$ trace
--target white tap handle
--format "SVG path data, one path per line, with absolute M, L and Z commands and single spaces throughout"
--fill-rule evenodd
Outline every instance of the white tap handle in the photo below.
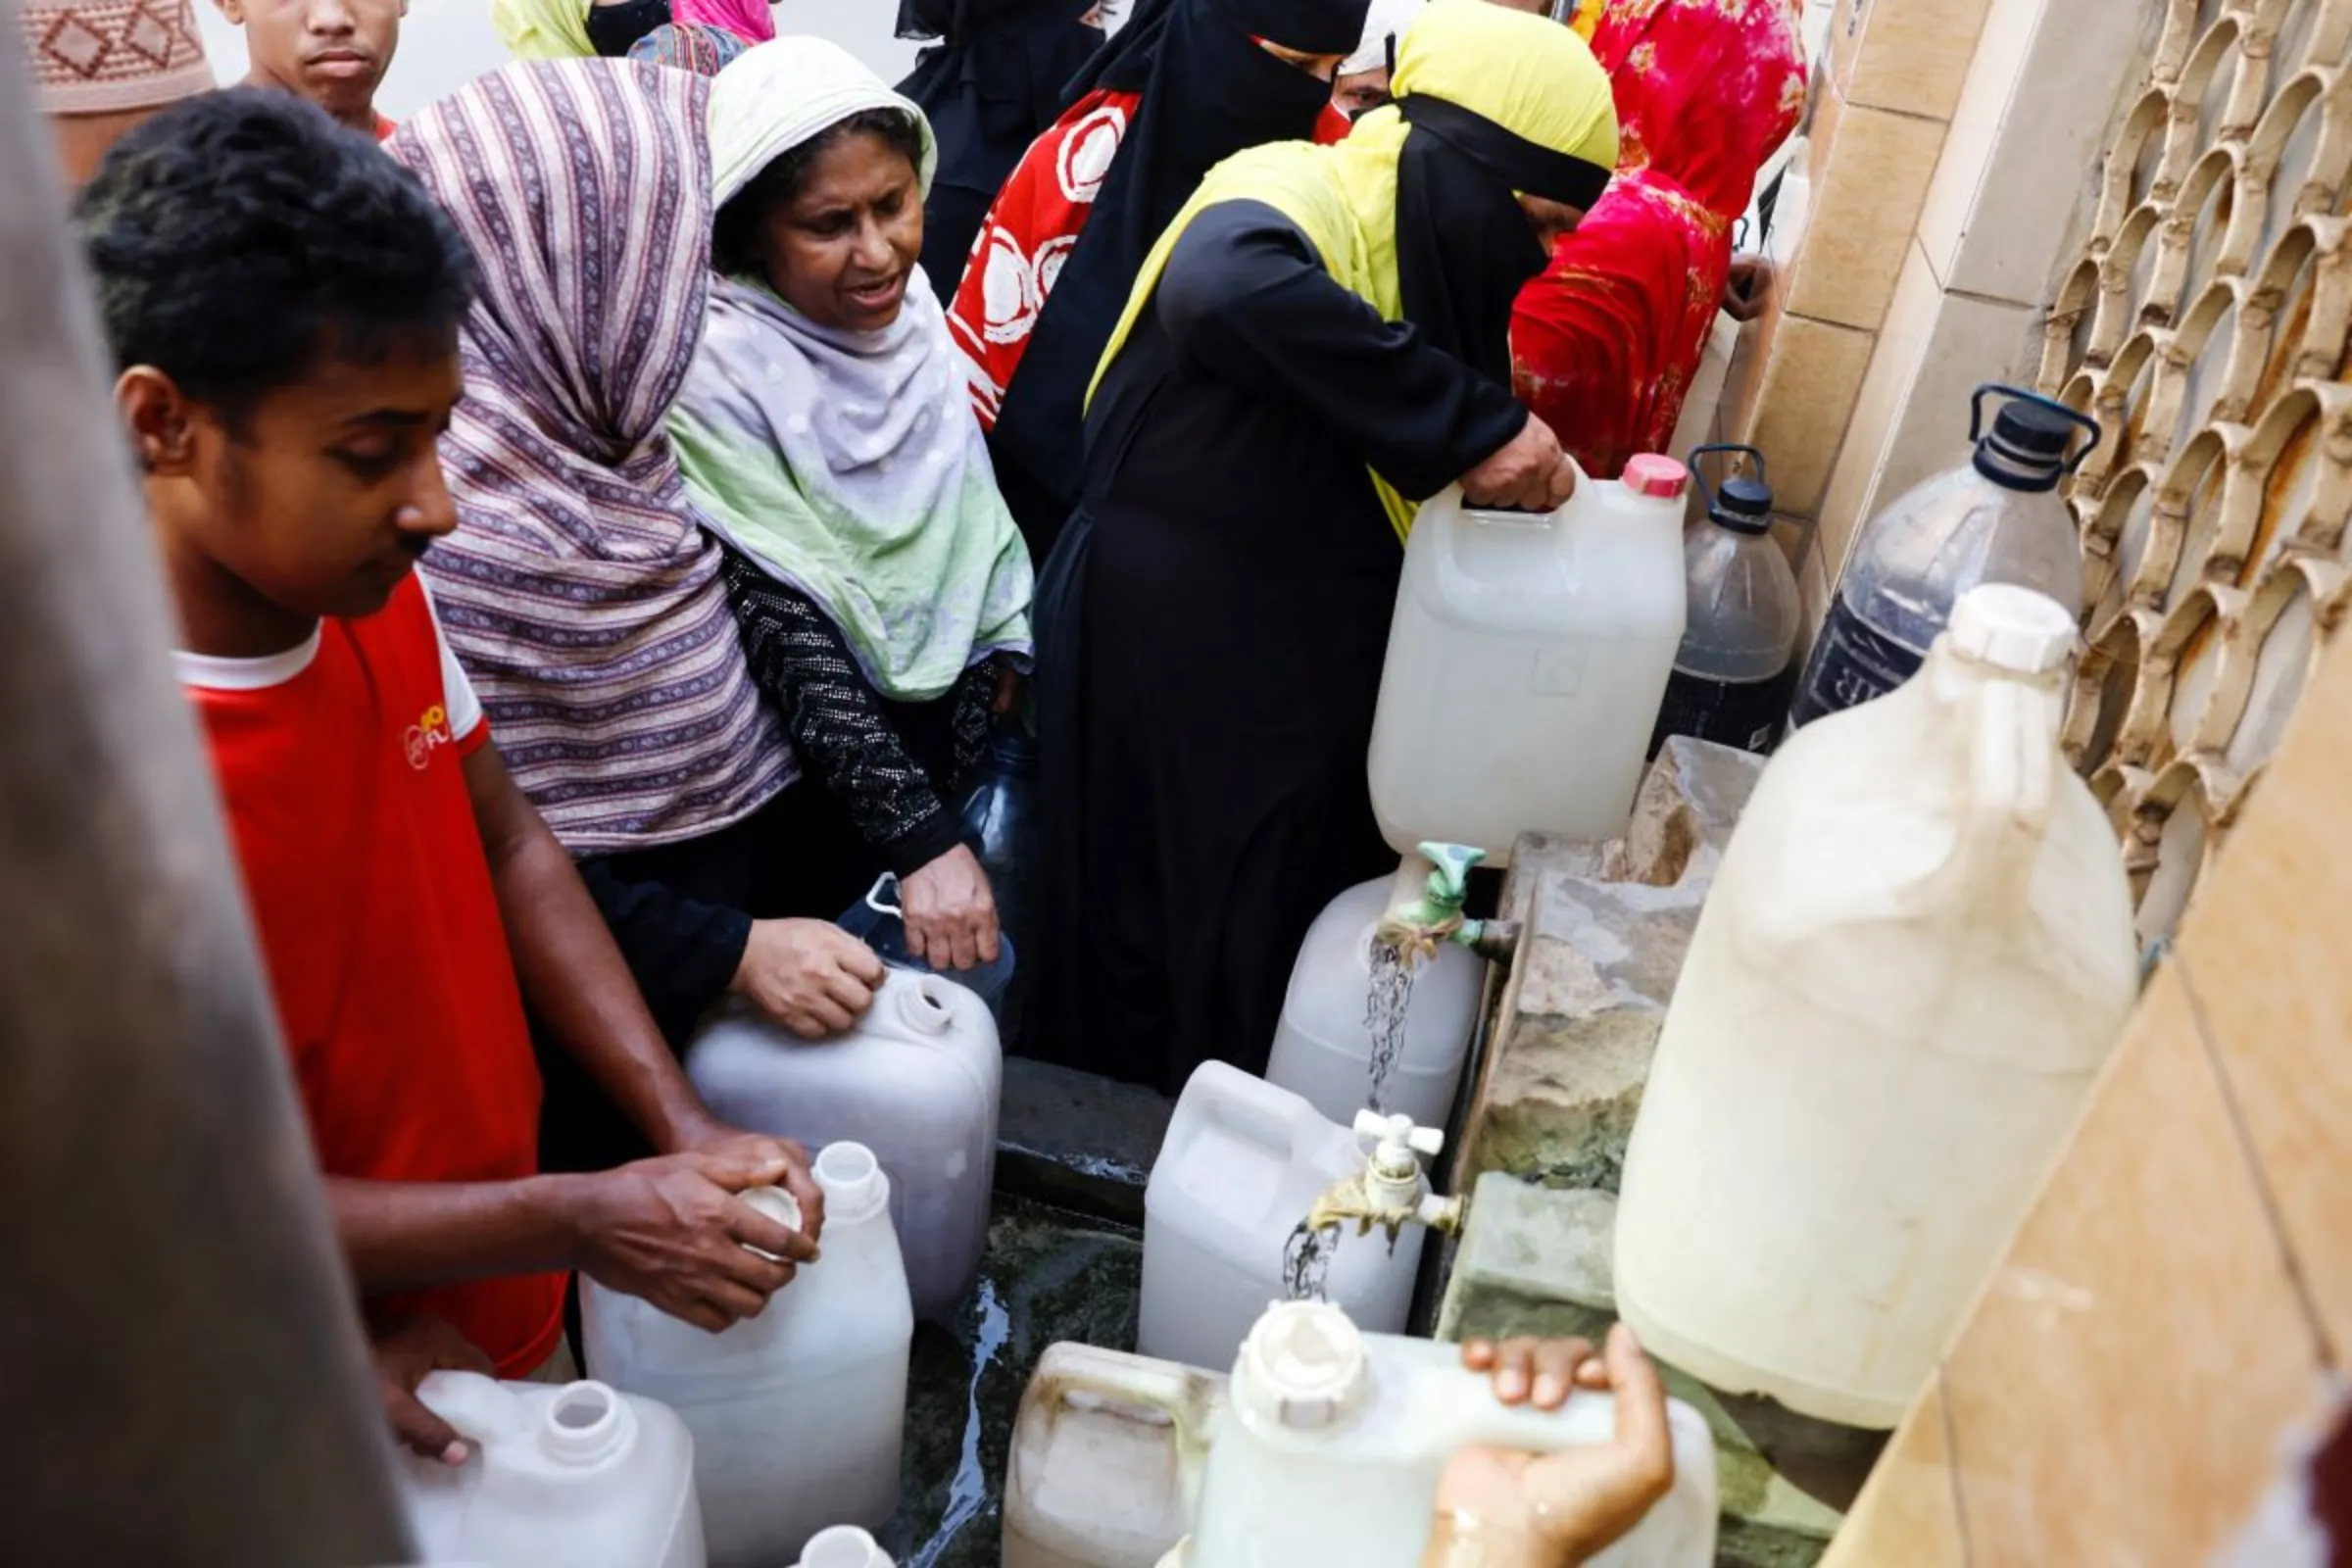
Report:
M 1422 1155 L 1433 1157 L 1443 1152 L 1446 1137 L 1442 1129 L 1416 1127 L 1408 1116 L 1401 1114 L 1384 1115 L 1369 1108 L 1356 1113 L 1352 1129 L 1359 1138 L 1375 1140 L 1383 1146 L 1395 1145 Z

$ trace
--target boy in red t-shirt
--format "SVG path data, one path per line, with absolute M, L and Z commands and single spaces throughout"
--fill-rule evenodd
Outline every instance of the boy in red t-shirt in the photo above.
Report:
M 316 103 L 340 123 L 386 141 L 395 125 L 374 109 L 374 96 L 395 56 L 409 0 L 215 0 L 224 18 L 243 30 L 249 69 L 243 84 L 291 92 Z
M 419 1450 L 462 1459 L 455 1436 L 412 1398 L 424 1369 L 472 1359 L 435 1321 L 452 1325 L 506 1377 L 526 1376 L 559 1359 L 565 1271 L 575 1269 L 713 1331 L 759 1310 L 814 1251 L 822 1201 L 797 1146 L 719 1125 L 683 1078 L 566 855 L 506 773 L 466 675 L 449 655 L 414 564 L 456 521 L 435 450 L 461 389 L 456 333 L 472 286 L 465 244 L 410 174 L 299 98 L 243 88 L 178 105 L 123 138 L 80 197 L 78 211 L 120 376 L 115 391 L 181 623 L 180 674 L 205 731 L 332 1211 L 382 1356 L 395 1428 Z M 592 1176 L 537 1174 L 539 1090 L 524 1004 L 661 1149 L 663 1155 Z M 780 1226 L 732 1195 L 785 1184 L 811 1217 L 806 1236 Z

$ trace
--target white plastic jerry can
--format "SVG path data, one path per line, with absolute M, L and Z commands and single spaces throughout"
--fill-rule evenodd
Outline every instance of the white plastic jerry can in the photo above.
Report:
M 584 1348 L 592 1369 L 617 1387 L 669 1403 L 693 1432 L 695 1469 L 712 1568 L 768 1568 L 793 1559 L 823 1528 L 844 1523 L 878 1531 L 896 1509 L 913 1314 L 888 1208 L 888 1184 L 871 1152 L 858 1144 L 834 1144 L 820 1153 L 813 1168 L 827 1204 L 820 1261 L 804 1265 L 759 1315 L 712 1336 L 641 1300 L 581 1280 Z M 744 1195 L 781 1222 L 799 1228 L 798 1204 L 778 1189 Z
M 1326 1120 L 1298 1096 L 1219 1061 L 1198 1067 L 1181 1097 L 1149 1182 L 1138 1340 L 1139 1353 L 1209 1370 L 1230 1368 L 1246 1335 L 1269 1303 L 1303 1287 L 1383 1332 L 1401 1332 L 1407 1317 L 1425 1231 L 1417 1224 L 1360 1235 L 1350 1222 L 1310 1242 L 1298 1234 L 1321 1198 L 1343 1182 L 1368 1180 L 1381 1153 L 1410 1165 L 1410 1152 L 1368 1149 L 1357 1129 Z M 1433 1152 L 1444 1145 L 1442 1133 L 1411 1128 L 1415 1152 Z M 1421 1200 L 1429 1193 L 1416 1168 L 1411 1180 Z
M 1152 1568 L 1186 1534 L 1211 1421 L 1225 1398 L 1226 1378 L 1198 1369 L 1081 1345 L 1058 1344 L 1049 1348 L 1028 1384 L 1013 1427 L 1004 1490 L 1002 1568 Z
M 2027 1211 L 2136 996 L 2138 972 L 2129 890 L 2106 816 L 2058 749 L 2066 662 L 2075 641 L 2074 615 L 2038 592 L 1991 584 L 1964 594 L 1920 674 L 1888 695 L 1797 730 L 1767 768 L 1727 848 L 1669 1007 L 1627 1156 L 1615 1234 L 1616 1302 L 1654 1353 L 1723 1391 L 1768 1394 L 1804 1414 L 1864 1427 L 1893 1427 Z
M 989 1217 L 1004 1063 L 995 1023 L 979 998 L 947 978 L 893 968 L 864 1017 L 845 1036 L 822 1042 L 802 1041 L 760 1018 L 732 1012 L 708 1026 L 686 1055 L 688 1075 L 714 1113 L 735 1126 L 800 1140 L 812 1148 L 847 1141 L 871 1149 L 889 1177 L 892 1215 L 918 1316 L 943 1323 L 951 1318 L 976 1279 Z
M 1581 480 L 1573 500 L 1549 515 L 1470 509 L 1452 488 L 1421 508 L 1408 542 L 1369 752 L 1370 794 L 1384 837 L 1403 856 L 1428 839 L 1478 847 L 1492 865 L 1507 865 L 1519 833 L 1539 829 L 1595 841 L 1619 835 L 1627 825 L 1650 736 L 1687 621 L 1681 531 L 1688 471 L 1671 458 L 1644 454 L 1628 462 L 1622 481 Z
M 1296 1092 L 1330 1121 L 1346 1123 L 1362 1107 L 1407 1116 L 1418 1126 L 1445 1126 L 1448 1119 L 1473 1032 L 1486 964 L 1466 948 L 1446 943 L 1413 965 L 1394 1042 L 1380 1040 L 1373 1009 L 1375 930 L 1390 908 L 1418 897 L 1428 865 L 1417 856 L 1408 858 L 1398 875 L 1352 887 L 1332 902 L 1309 928 L 1294 966 L 1265 1075 L 1268 1081 Z
M 443 1371 L 427 1375 L 416 1392 L 421 1402 L 460 1432 L 474 1451 L 457 1467 L 402 1451 L 397 1479 L 423 1559 L 500 1568 L 535 1568 L 560 1561 L 571 1568 L 705 1568 L 704 1531 L 694 1482 L 692 1442 L 679 1417 L 655 1401 L 623 1396 L 604 1384 L 584 1381 L 563 1386 L 498 1382 L 474 1373 Z
M 1226 1408 L 1214 1423 L 1191 1536 L 1178 1556 L 1185 1568 L 1419 1568 L 1430 1538 L 1439 1484 L 1446 1464 L 1464 1447 L 1486 1446 L 1543 1454 L 1613 1440 L 1614 1396 L 1579 1391 L 1557 1412 L 1506 1406 L 1494 1397 L 1490 1378 L 1461 1368 L 1459 1346 L 1361 1332 L 1335 1306 L 1285 1302 L 1271 1308 L 1252 1330 L 1233 1375 Z M 1626 1536 L 1588 1562 L 1588 1568 L 1709 1568 L 1714 1560 L 1718 1508 L 1713 1442 L 1703 1416 L 1677 1399 L 1667 1409 L 1676 1469 L 1672 1488 Z

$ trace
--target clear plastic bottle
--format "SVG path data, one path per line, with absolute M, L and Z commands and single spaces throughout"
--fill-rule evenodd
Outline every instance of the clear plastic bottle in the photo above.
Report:
M 1972 401 L 1972 461 L 1920 483 L 1868 522 L 1852 551 L 1799 686 L 1791 714 L 1791 728 L 1884 695 L 1915 674 L 1961 594 L 1983 581 L 2036 589 L 2079 617 L 2083 608 L 2079 535 L 2056 487 L 2098 443 L 2096 422 L 2054 401 L 2010 386 L 1980 385 Z M 1984 400 L 1992 393 L 2009 399 L 1984 430 Z M 2091 437 L 2078 450 L 2068 451 L 2078 428 Z
M 1795 653 L 1804 615 L 1797 584 L 1784 550 L 1770 537 L 1773 498 L 1762 454 L 1750 446 L 1719 445 L 1699 447 L 1690 453 L 1690 466 L 1706 504 L 1705 517 L 1686 529 L 1683 542 L 1688 605 L 1687 624 L 1648 751 L 1653 758 L 1668 736 L 1682 734 L 1763 755 L 1770 753 L 1783 732 L 1796 667 Z M 1711 453 L 1743 456 L 1753 466 L 1754 477 L 1733 474 L 1708 490 L 1698 464 Z

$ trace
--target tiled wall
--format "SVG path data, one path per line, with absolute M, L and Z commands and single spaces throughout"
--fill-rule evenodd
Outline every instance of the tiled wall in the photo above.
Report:
M 2352 646 L 2328 653 L 2266 781 L 2130 1025 L 2066 1156 L 1832 1547 L 1828 1568 L 2004 1568 L 2008 1565 L 2202 1565 L 2235 1534 L 2352 1354 L 2352 965 L 2343 960 L 2343 912 L 2352 906 L 2352 841 L 2341 830 L 2342 780 L 2352 771 Z
M 1816 523 L 1799 578 L 1817 621 L 1860 517 L 1915 480 L 1957 460 L 1965 445 L 1967 392 L 1981 381 L 2032 374 L 2043 303 L 2095 166 L 2100 137 L 2158 0 L 1832 0 L 1807 144 L 1805 209 L 1773 309 L 1735 365 L 1722 428 L 1767 452 L 1783 512 Z

